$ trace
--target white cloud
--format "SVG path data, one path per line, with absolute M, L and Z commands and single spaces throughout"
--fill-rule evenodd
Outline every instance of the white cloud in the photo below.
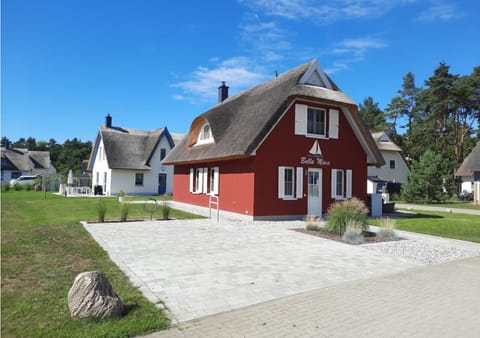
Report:
M 189 80 L 174 84 L 173 87 L 182 89 L 185 94 L 188 94 L 194 98 L 207 99 L 215 98 L 218 94 L 217 90 L 223 80 L 227 85 L 231 87 L 234 92 L 243 90 L 258 84 L 267 78 L 263 71 L 263 68 L 255 64 L 245 57 L 234 57 L 223 61 L 219 61 L 211 67 L 198 66 L 196 70 L 189 76 Z
M 422 12 L 416 17 L 415 21 L 426 22 L 431 22 L 439 20 L 442 21 L 448 21 L 459 18 L 464 16 L 464 14 L 456 8 L 455 4 L 451 3 L 439 2 L 435 1 L 429 8 Z
M 253 10 L 270 16 L 274 16 L 292 20 L 302 20 L 307 19 L 320 24 L 330 24 L 337 21 L 358 18 L 375 18 L 383 15 L 393 9 L 394 7 L 413 2 L 416 0 L 237 0 L 241 3 L 244 4 Z
M 373 49 L 379 49 L 387 47 L 387 44 L 382 40 L 378 38 L 368 36 L 366 37 L 345 39 L 335 44 L 325 52 L 322 53 L 325 55 L 331 55 L 340 58 L 332 62 L 332 65 L 326 68 L 326 72 L 332 74 L 336 72 L 349 69 L 351 64 L 357 63 L 364 60 L 366 53 Z
M 173 94 L 173 99 L 176 100 L 183 100 L 184 98 L 183 96 L 179 94 L 175 94 L 174 96 Z

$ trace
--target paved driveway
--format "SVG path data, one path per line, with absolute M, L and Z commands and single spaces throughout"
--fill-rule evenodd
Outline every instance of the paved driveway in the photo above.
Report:
M 423 264 L 367 249 L 361 246 L 353 246 L 292 231 L 288 229 L 304 227 L 304 222 L 258 222 L 248 224 L 232 221 L 213 223 L 207 219 L 196 220 L 127 222 L 123 223 L 85 224 L 86 228 L 120 267 L 151 301 L 163 300 L 168 308 L 173 321 L 185 321 L 329 286 L 395 273 L 422 265 Z

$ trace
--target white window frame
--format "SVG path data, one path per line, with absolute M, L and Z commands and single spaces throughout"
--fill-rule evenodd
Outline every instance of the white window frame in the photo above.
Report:
M 323 139 L 329 138 L 330 139 L 339 139 L 339 110 L 335 109 L 328 109 L 316 107 L 310 107 L 306 105 L 302 104 L 295 104 L 295 126 L 294 130 L 295 135 L 302 135 L 306 137 L 312 138 Z M 324 112 L 324 121 L 323 134 L 316 134 L 308 132 L 308 114 L 309 110 L 316 110 Z
M 144 182 L 145 176 L 144 178 L 144 173 L 140 172 L 136 172 L 138 173 L 135 173 L 135 185 L 136 187 L 143 186 L 144 186 Z M 142 175 L 138 177 L 141 177 L 141 183 L 139 184 L 137 184 L 137 175 Z
M 347 199 L 352 197 L 352 170 L 348 169 L 347 170 L 341 169 L 331 169 L 331 197 L 336 200 L 340 200 Z M 338 194 L 338 184 L 341 183 L 341 192 L 342 193 Z M 339 174 L 343 175 L 341 181 L 338 180 Z
M 301 167 L 280 166 L 278 169 L 278 198 L 285 200 L 294 200 L 303 198 L 303 168 Z M 286 183 L 285 180 L 285 174 L 286 170 L 291 170 L 292 174 L 291 184 L 292 186 L 292 190 L 291 194 L 285 194 Z
M 195 145 L 200 145 L 204 144 L 213 143 L 214 141 L 211 128 L 209 124 L 210 123 L 205 123 L 200 129 L 198 136 L 197 141 Z M 208 132 L 206 131 L 208 128 Z
M 214 168 L 210 168 L 210 195 L 218 195 L 219 193 L 219 167 L 212 167 Z

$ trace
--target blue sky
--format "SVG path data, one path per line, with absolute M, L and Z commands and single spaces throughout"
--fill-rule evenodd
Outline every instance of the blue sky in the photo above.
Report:
M 149 130 L 167 126 L 171 132 L 187 132 L 193 118 L 216 104 L 218 87 L 223 80 L 230 86 L 230 94 L 235 94 L 274 77 L 275 71 L 281 73 L 315 58 L 342 90 L 359 104 L 369 95 L 384 108 L 397 93 L 407 72 L 413 72 L 420 87 L 442 60 L 452 67 L 450 72 L 465 75 L 471 73 L 474 66 L 480 65 L 480 1 L 426 0 L 206 0 L 201 1 L 121 0 L 2 0 L 1 5 L 1 48 L 1 134 L 13 141 L 31 136 L 44 141 L 54 138 L 60 143 L 76 137 L 84 141 L 93 140 L 107 113 L 112 115 L 114 125 Z

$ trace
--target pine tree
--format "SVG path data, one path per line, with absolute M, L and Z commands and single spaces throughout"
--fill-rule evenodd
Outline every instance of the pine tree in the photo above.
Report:
M 372 97 L 368 97 L 364 99 L 363 103 L 359 104 L 359 113 L 366 126 L 370 132 L 383 131 L 386 129 L 386 120 L 384 112 L 379 108 L 378 103 L 374 101 Z
M 452 179 L 448 172 L 448 169 L 442 156 L 428 149 L 420 158 L 419 161 L 414 161 L 414 162 L 408 176 L 408 182 L 402 185 L 402 197 L 408 202 L 423 202 L 427 203 L 434 202 L 443 202 L 448 198 L 450 189 L 452 188 Z

